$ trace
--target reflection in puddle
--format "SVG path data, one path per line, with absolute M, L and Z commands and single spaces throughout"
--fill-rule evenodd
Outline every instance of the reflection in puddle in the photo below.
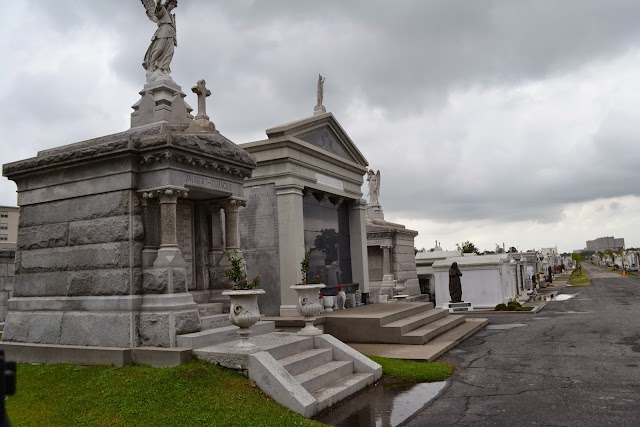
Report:
M 366 426 L 387 427 L 398 426 L 418 411 L 441 392 L 448 382 L 424 383 L 415 384 L 403 382 L 399 383 L 389 379 L 385 379 L 367 388 L 353 397 L 318 415 L 315 420 L 326 424 L 345 427 L 350 426 Z
M 556 295 L 552 294 L 550 295 L 545 297 L 546 302 L 547 301 L 566 301 L 571 299 L 578 295 L 579 294 L 564 294 Z
M 527 326 L 526 324 L 518 323 L 514 323 L 510 324 L 506 324 L 488 325 L 485 329 L 492 330 L 503 330 L 521 327 Z

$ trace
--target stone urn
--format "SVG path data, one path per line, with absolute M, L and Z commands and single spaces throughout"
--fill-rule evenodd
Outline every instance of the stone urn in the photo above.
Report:
M 326 312 L 331 312 L 333 311 L 334 303 L 334 297 L 332 296 L 326 296 L 326 294 L 323 298 L 323 303 L 325 311 Z
M 321 283 L 319 284 L 304 284 L 294 285 L 290 287 L 296 291 L 298 297 L 296 307 L 299 314 L 304 317 L 305 327 L 297 333 L 303 335 L 319 335 L 323 332 L 312 324 L 320 313 L 322 306 L 319 300 L 319 290 L 325 287 L 325 285 Z
M 260 320 L 260 315 L 257 298 L 266 292 L 262 289 L 253 289 L 251 290 L 230 290 L 222 292 L 222 295 L 229 296 L 231 301 L 229 317 L 232 324 L 237 326 L 241 329 L 238 332 L 241 341 L 234 347 L 240 350 L 255 350 L 257 346 L 249 342 L 250 327 Z

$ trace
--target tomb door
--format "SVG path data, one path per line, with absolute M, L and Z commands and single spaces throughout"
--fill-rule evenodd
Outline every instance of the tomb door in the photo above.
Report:
M 194 230 L 194 205 L 192 201 L 183 199 L 179 199 L 177 204 L 176 215 L 176 222 L 177 240 L 178 246 L 181 252 L 186 265 L 186 272 L 187 290 L 196 290 L 196 282 L 194 274 L 195 268 Z

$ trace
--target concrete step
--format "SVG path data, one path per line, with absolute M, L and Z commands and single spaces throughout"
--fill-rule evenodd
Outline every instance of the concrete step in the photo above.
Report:
M 429 302 L 429 295 L 425 294 L 422 294 L 418 295 L 414 295 L 410 296 L 405 299 L 405 302 Z
M 223 314 L 224 308 L 224 303 L 205 303 L 203 304 L 198 304 L 198 309 L 200 317 L 215 315 L 219 314 Z
M 383 326 L 383 329 L 395 334 L 399 336 L 427 324 L 431 323 L 448 315 L 448 310 L 440 309 L 430 309 L 430 310 L 411 316 L 387 324 Z
M 418 314 L 425 312 L 434 308 L 434 303 L 421 303 L 419 304 L 415 304 L 406 308 L 407 309 L 390 314 L 380 318 L 380 326 L 383 326 L 401 319 Z M 404 303 L 403 305 L 400 307 L 404 307 Z
M 311 369 L 295 376 L 296 380 L 309 392 L 312 393 L 331 384 L 336 382 L 340 379 L 352 374 L 354 373 L 353 365 L 353 361 L 332 361 Z
M 363 389 L 369 385 L 375 382 L 374 374 L 370 373 L 354 373 L 331 384 L 311 394 L 317 400 L 317 411 L 319 412 L 335 404 L 349 396 Z
M 352 348 L 364 354 L 399 359 L 433 361 L 465 339 L 474 334 L 480 330 L 490 322 L 486 319 L 480 318 L 466 318 L 464 322 L 456 327 L 435 338 L 423 345 L 399 344 L 365 344 L 361 343 L 349 344 Z
M 465 322 L 464 316 L 460 315 L 447 315 L 445 317 L 406 333 L 401 336 L 400 342 L 406 344 L 423 345 L 436 337 L 452 329 Z
M 188 334 L 180 335 L 176 337 L 177 346 L 195 349 L 201 348 L 235 340 L 239 338 L 237 333 L 240 328 L 234 325 L 213 329 L 205 330 L 198 332 Z M 274 322 L 259 321 L 250 328 L 251 332 L 251 336 L 266 334 L 275 331 L 275 326 Z
M 201 330 L 206 330 L 218 328 L 222 327 L 231 326 L 231 323 L 229 319 L 229 314 L 214 314 L 216 315 L 204 316 L 200 316 L 201 324 Z
M 294 376 L 332 361 L 333 359 L 333 349 L 329 348 L 320 348 L 316 349 L 310 349 L 279 360 L 281 364 L 290 374 Z

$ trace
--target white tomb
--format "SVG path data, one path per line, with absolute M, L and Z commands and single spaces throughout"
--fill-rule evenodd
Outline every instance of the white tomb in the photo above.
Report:
M 510 265 L 512 261 L 508 258 L 508 254 L 496 254 L 492 255 L 452 257 L 434 262 L 432 266 L 435 283 L 436 308 L 449 308 L 450 297 L 449 292 L 449 269 L 453 262 L 457 262 L 459 268 L 463 275 L 461 279 L 462 287 L 462 301 L 471 302 L 474 308 L 494 308 L 498 303 L 505 303 L 516 296 L 517 291 L 514 270 Z

